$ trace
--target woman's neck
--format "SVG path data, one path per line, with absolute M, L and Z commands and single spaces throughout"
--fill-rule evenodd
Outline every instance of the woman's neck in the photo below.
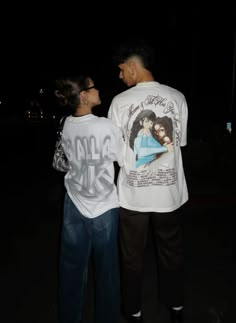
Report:
M 92 112 L 91 108 L 86 107 L 82 108 L 84 107 L 81 107 L 77 109 L 76 110 L 73 115 L 73 116 L 78 117 L 87 115 L 92 114 Z

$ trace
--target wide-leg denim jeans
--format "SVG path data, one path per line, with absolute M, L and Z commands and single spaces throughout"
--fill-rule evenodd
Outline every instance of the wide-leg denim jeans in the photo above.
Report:
M 119 268 L 118 257 L 118 243 L 117 239 L 118 221 L 118 209 L 114 208 L 95 218 L 90 219 L 83 216 L 75 206 L 66 193 L 64 204 L 64 215 L 61 234 L 60 263 L 59 266 L 59 313 L 60 323 L 78 323 L 82 320 L 85 295 L 87 283 L 88 265 L 92 250 L 93 250 L 95 274 L 95 323 L 119 323 L 120 314 Z

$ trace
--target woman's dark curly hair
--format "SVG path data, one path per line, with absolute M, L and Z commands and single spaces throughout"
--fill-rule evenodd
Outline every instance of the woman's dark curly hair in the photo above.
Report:
M 63 106 L 67 106 L 73 110 L 77 109 L 76 108 L 80 103 L 80 97 L 79 95 L 81 91 L 86 89 L 89 85 L 89 76 L 85 75 L 80 75 L 82 76 L 74 77 L 69 77 L 58 79 L 55 82 L 55 89 L 54 93 L 57 99 L 59 105 Z

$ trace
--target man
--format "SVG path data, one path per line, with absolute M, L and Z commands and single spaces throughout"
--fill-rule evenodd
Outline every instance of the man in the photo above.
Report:
M 184 95 L 177 90 L 159 83 L 155 80 L 153 71 L 155 59 L 154 49 L 143 41 L 133 41 L 122 44 L 117 50 L 113 59 L 119 68 L 119 77 L 130 88 L 115 96 L 112 101 L 107 116 L 114 121 L 116 125 L 122 129 L 126 144 L 126 151 L 124 166 L 120 169 L 117 182 L 120 205 L 119 225 L 121 260 L 121 284 L 123 309 L 128 322 L 144 322 L 142 307 L 142 288 L 144 261 L 144 253 L 149 224 L 152 226 L 155 245 L 157 249 L 159 286 L 160 297 L 169 309 L 172 322 L 183 322 L 184 283 L 183 270 L 183 247 L 180 217 L 182 206 L 188 199 L 188 193 L 182 161 L 181 146 L 185 146 L 187 142 L 187 126 L 188 112 L 187 105 Z M 159 129 L 160 124 L 168 124 L 169 134 L 164 127 Z M 161 130 L 164 141 L 158 134 Z

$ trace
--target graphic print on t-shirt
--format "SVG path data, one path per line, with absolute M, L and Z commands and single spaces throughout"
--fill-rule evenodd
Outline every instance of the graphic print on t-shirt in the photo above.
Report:
M 172 118 L 166 115 L 163 116 L 163 112 L 167 114 L 174 114 L 173 104 L 160 96 L 148 96 L 146 100 L 136 107 L 131 106 L 129 110 L 129 120 L 127 126 L 129 137 L 129 145 L 135 154 L 135 166 L 136 168 L 149 166 L 164 154 L 169 152 L 173 152 L 173 125 Z M 162 117 L 158 116 L 158 107 L 162 107 L 161 112 Z
M 68 177 L 74 180 L 74 185 L 76 185 L 82 196 L 96 196 L 97 192 L 103 192 L 105 197 L 106 192 L 110 192 L 110 189 L 113 184 L 113 180 L 112 176 L 107 169 L 111 162 L 110 151 L 110 146 L 111 138 L 107 136 L 104 140 L 100 147 L 94 136 L 89 137 L 91 138 L 83 138 L 77 137 L 75 141 L 76 157 L 76 163 L 79 169 L 75 171 L 71 170 Z
M 159 158 L 162 153 L 168 152 L 173 150 L 172 145 L 172 135 L 171 131 L 168 132 L 167 125 L 169 124 L 171 130 L 172 126 L 172 120 L 167 117 L 159 118 L 161 117 L 156 117 L 155 113 L 151 110 L 142 110 L 137 116 L 133 124 L 130 136 L 130 147 L 134 152 L 136 156 L 136 168 L 144 164 L 150 163 L 156 159 Z

